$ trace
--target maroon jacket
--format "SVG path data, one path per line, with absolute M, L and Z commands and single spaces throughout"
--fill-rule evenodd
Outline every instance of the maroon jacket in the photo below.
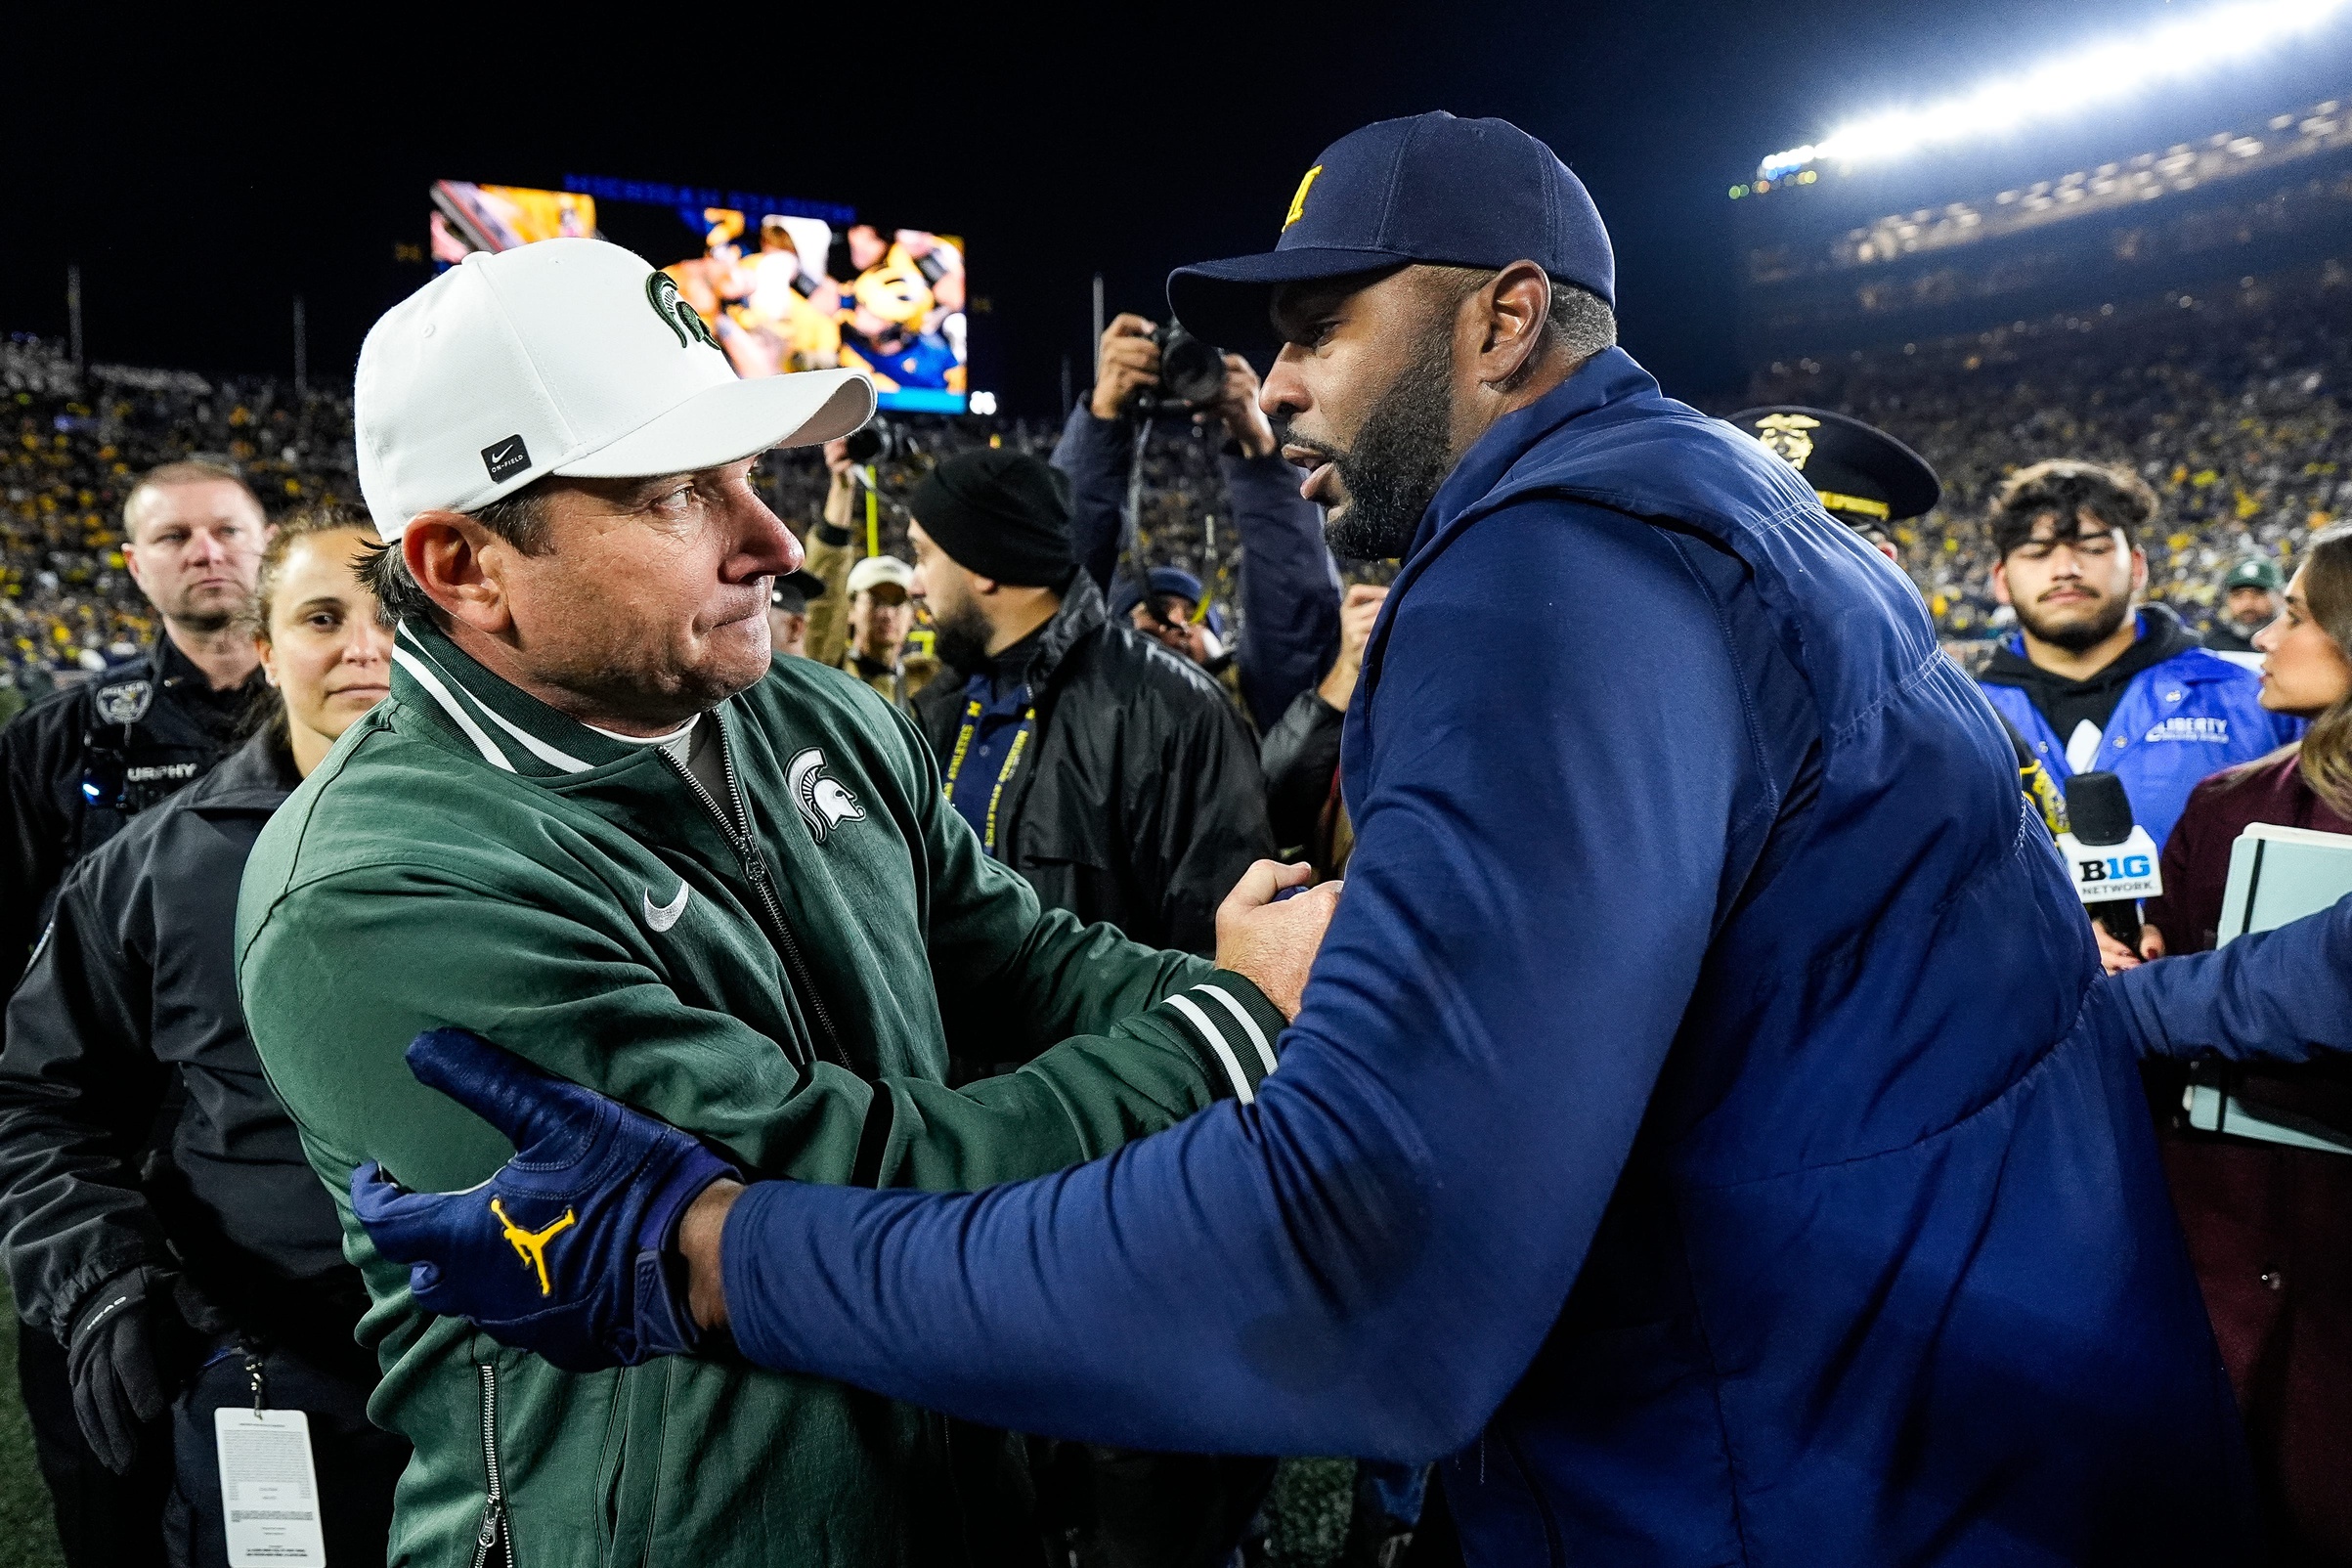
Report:
M 2214 947 L 2233 844 L 2249 824 L 2264 823 L 2352 835 L 2352 822 L 2337 815 L 2304 784 L 2293 750 L 2283 756 L 2218 773 L 2196 786 L 2164 848 L 2162 858 L 2163 896 L 2147 901 L 2144 918 L 2161 930 L 2169 952 L 2202 951 Z
M 2168 1179 L 2219 1345 L 2243 1414 L 2264 1499 L 2271 1548 L 2280 1562 L 2352 1562 L 2352 1155 L 2304 1151 L 2189 1130 L 2180 1107 L 2188 1071 L 2168 1063 L 2146 1067 Z M 2334 813 L 2302 781 L 2293 754 L 2210 777 L 2196 787 L 2162 852 L 2163 896 L 2149 901 L 2145 913 L 2176 954 L 2214 946 L 2232 845 L 2249 823 L 2264 822 L 2352 835 L 2352 822 Z M 2254 1102 L 2300 1111 L 2352 1130 L 2352 1063 L 2227 1069 L 2228 1087 Z

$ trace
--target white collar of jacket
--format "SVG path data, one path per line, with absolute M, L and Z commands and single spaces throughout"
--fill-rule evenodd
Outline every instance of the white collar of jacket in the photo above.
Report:
M 484 668 L 430 624 L 405 619 L 398 628 L 393 650 L 392 695 L 409 706 L 431 715 L 494 769 L 546 780 L 564 777 L 643 756 L 644 748 L 601 734 L 533 697 Z

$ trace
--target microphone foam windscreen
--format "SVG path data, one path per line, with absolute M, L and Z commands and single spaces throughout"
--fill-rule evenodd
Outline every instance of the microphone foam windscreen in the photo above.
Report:
M 2093 771 L 2075 774 L 2065 782 L 2068 816 L 2073 838 L 2087 846 L 2103 846 L 2122 843 L 2130 837 L 2135 818 L 2122 780 L 2112 771 Z

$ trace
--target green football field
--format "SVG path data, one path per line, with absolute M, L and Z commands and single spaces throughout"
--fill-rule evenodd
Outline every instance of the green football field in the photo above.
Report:
M 4 1286 L 0 1286 L 0 1568 L 61 1568 L 63 1560 L 56 1540 L 49 1499 L 38 1472 L 28 1428 L 17 1392 L 15 1367 L 16 1312 Z

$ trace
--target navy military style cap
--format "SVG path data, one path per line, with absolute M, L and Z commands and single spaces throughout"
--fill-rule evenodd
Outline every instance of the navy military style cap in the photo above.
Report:
M 806 570 L 797 570 L 792 573 L 776 577 L 771 584 L 771 607 L 792 614 L 805 614 L 808 601 L 826 596 L 828 589 L 823 579 Z
M 1289 204 L 1274 251 L 1179 268 L 1168 280 L 1170 309 L 1192 333 L 1225 345 L 1266 344 L 1272 334 L 1266 312 L 1276 286 L 1414 263 L 1498 268 L 1524 259 L 1614 305 L 1614 260 L 1607 232 L 1587 190 L 1546 144 L 1501 118 L 1464 119 L 1437 111 L 1367 125 L 1330 145 L 1304 174 Z
M 1843 522 L 1864 530 L 1925 514 L 1940 500 L 1940 481 L 1927 461 L 1907 446 L 1870 424 L 1834 412 L 1799 406 L 1769 406 L 1729 414 L 1727 421 L 1763 444 L 1806 477 L 1824 508 Z

